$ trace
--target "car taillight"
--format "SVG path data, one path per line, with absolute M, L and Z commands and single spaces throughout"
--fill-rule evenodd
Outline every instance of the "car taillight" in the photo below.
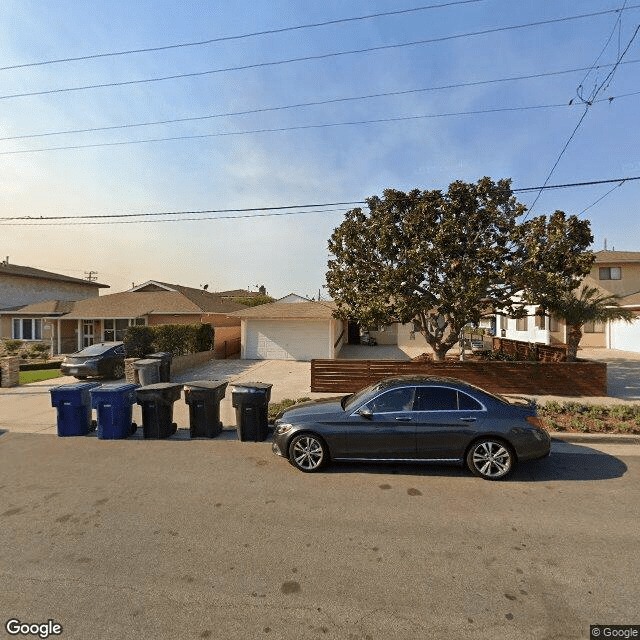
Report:
M 544 429 L 544 423 L 542 419 L 540 417 L 536 416 L 527 416 L 526 418 L 527 422 L 540 429 Z

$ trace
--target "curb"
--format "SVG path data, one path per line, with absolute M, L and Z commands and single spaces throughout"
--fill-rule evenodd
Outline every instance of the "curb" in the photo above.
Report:
M 590 434 L 562 432 L 550 432 L 551 440 L 578 443 L 618 444 L 631 444 L 640 445 L 640 435 L 608 434 Z

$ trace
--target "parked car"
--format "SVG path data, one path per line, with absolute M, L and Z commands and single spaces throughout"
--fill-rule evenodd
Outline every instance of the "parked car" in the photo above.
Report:
M 302 472 L 319 471 L 328 461 L 411 462 L 465 463 L 472 473 L 487 480 L 498 480 L 506 477 L 517 462 L 544 457 L 550 453 L 550 437 L 537 416 L 535 403 L 524 400 L 516 404 L 457 379 L 427 376 L 401 376 L 380 381 L 348 396 L 303 403 L 285 410 L 276 418 L 272 448 L 275 454 L 286 458 Z
M 123 342 L 103 342 L 105 343 L 94 344 L 85 348 L 66 357 L 61 364 L 61 372 L 65 375 L 70 375 L 83 380 L 88 377 L 97 377 L 118 379 L 124 377 L 124 370 L 125 348 Z

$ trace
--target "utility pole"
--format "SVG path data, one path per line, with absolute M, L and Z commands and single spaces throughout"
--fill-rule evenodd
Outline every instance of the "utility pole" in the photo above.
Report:
M 84 272 L 85 276 L 85 279 L 89 281 L 90 282 L 96 281 L 97 279 L 98 273 L 97 271 L 89 270 L 91 271 L 86 271 Z

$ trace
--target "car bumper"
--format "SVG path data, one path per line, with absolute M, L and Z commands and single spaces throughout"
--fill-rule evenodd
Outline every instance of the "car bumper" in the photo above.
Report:
M 62 364 L 60 368 L 63 375 L 70 376 L 97 376 L 101 375 L 99 371 L 96 367 L 92 367 L 80 364 L 77 365 L 73 364 Z
M 520 446 L 518 450 L 518 460 L 523 461 L 532 460 L 546 457 L 550 454 L 551 446 L 551 440 L 548 436 L 542 440 L 538 440 L 533 438 L 527 441 L 526 446 Z
M 285 450 L 286 450 L 284 443 L 280 442 L 276 436 L 274 435 L 272 443 L 272 453 L 277 456 L 286 458 Z

